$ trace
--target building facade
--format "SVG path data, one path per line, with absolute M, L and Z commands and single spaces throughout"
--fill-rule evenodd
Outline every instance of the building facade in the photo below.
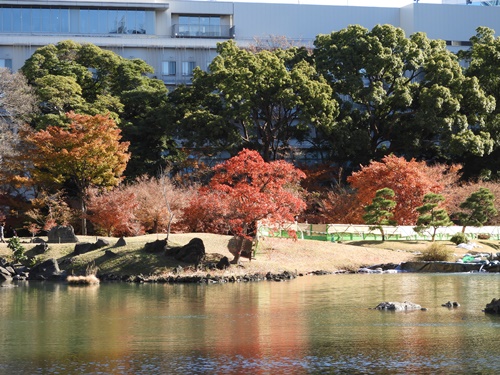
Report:
M 216 43 L 233 38 L 241 47 L 264 42 L 277 37 L 285 37 L 288 41 L 298 45 L 312 46 L 317 35 L 339 30 L 353 24 L 358 24 L 370 29 L 377 24 L 390 24 L 402 28 L 408 35 L 420 31 L 425 32 L 429 38 L 445 40 L 452 51 L 464 48 L 478 26 L 486 26 L 500 32 L 500 8 L 495 1 L 463 1 L 443 0 L 441 4 L 432 4 L 416 1 L 393 7 L 373 6 L 353 6 L 347 1 L 331 1 L 332 5 L 321 5 L 297 3 L 272 3 L 219 1 L 139 0 L 132 2 L 109 0 L 3 0 L 0 4 L 0 66 L 18 70 L 38 47 L 68 39 L 81 43 L 91 43 L 127 58 L 141 58 L 154 68 L 156 77 L 162 79 L 169 87 L 190 82 L 193 69 L 197 66 L 205 70 L 216 54 Z

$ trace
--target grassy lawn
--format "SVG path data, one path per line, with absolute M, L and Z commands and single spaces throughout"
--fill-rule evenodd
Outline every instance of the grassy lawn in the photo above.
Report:
M 339 243 L 321 241 L 305 240 L 294 241 L 290 239 L 264 238 L 259 244 L 255 260 L 242 259 L 242 267 L 233 266 L 228 270 L 220 272 L 235 274 L 277 272 L 289 271 L 305 273 L 320 270 L 329 271 L 348 270 L 353 271 L 365 266 L 386 263 L 399 263 L 405 261 L 418 260 L 418 255 L 430 245 L 427 241 L 358 241 Z M 49 244 L 48 251 L 40 255 L 36 255 L 37 261 L 53 258 L 57 259 L 61 269 L 67 270 L 69 274 L 82 275 L 89 268 L 97 268 L 99 273 L 111 273 L 119 275 L 136 275 L 169 274 L 178 266 L 188 266 L 162 254 L 152 254 L 144 252 L 143 248 L 146 243 L 165 238 L 165 235 L 154 235 L 141 236 L 126 238 L 127 245 L 122 247 L 113 247 L 118 239 L 102 237 L 110 241 L 110 246 L 76 256 L 73 253 L 75 244 Z M 232 257 L 227 248 L 227 243 L 231 237 L 212 234 L 192 233 L 171 234 L 169 240 L 170 246 L 181 246 L 186 244 L 193 238 L 198 237 L 203 240 L 207 256 L 212 259 L 218 259 L 223 256 Z M 478 246 L 474 252 L 497 253 L 500 247 L 498 241 L 477 241 Z M 457 260 L 470 251 L 458 248 L 449 241 L 440 242 L 451 250 Z M 28 256 L 35 256 L 32 249 L 36 244 L 30 243 L 28 238 L 22 238 L 22 242 Z M 12 253 L 6 244 L 0 243 L 0 257 L 10 258 Z M 97 237 L 77 236 L 81 242 L 96 242 Z M 105 250 L 111 250 L 116 256 L 106 255 Z

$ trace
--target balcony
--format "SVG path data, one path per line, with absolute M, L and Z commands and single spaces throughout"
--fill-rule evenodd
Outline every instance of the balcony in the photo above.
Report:
M 216 26 L 212 25 L 201 25 L 179 24 L 174 24 L 172 27 L 172 38 L 212 38 L 227 39 L 231 39 L 235 38 L 235 26 L 223 25 Z

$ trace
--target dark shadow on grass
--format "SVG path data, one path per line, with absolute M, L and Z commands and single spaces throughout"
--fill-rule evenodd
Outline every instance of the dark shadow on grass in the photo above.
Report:
M 363 247 L 366 246 L 374 245 L 378 245 L 383 243 L 386 241 L 378 240 L 365 240 L 363 241 L 355 241 L 343 242 L 346 244 Z

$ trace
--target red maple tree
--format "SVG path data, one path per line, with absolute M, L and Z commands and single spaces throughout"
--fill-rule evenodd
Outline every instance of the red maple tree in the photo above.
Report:
M 388 155 L 383 158 L 381 162 L 373 162 L 366 166 L 363 166 L 360 171 L 354 173 L 346 180 L 357 190 L 357 198 L 359 203 L 358 208 L 361 215 L 364 206 L 369 205 L 375 196 L 377 190 L 388 188 L 392 189 L 395 193 L 396 207 L 394 211 L 394 218 L 399 225 L 411 225 L 415 224 L 418 217 L 418 213 L 415 209 L 423 204 L 423 199 L 424 195 L 430 192 L 439 193 L 443 188 L 439 181 L 432 179 L 429 169 L 424 162 L 418 162 L 413 159 L 408 161 L 401 157 L 397 157 L 393 155 Z
M 106 232 L 107 236 L 137 235 L 142 232 L 141 228 L 136 225 L 137 221 L 134 215 L 134 211 L 137 205 L 135 194 L 129 190 L 123 187 L 118 187 L 110 191 L 101 192 L 97 189 L 93 188 L 87 190 L 87 210 L 86 217 L 99 228 Z
M 291 164 L 281 160 L 266 163 L 257 151 L 244 149 L 236 156 L 213 168 L 213 176 L 208 186 L 202 187 L 191 203 L 184 211 L 184 223 L 188 224 L 191 229 L 202 230 L 212 229 L 218 233 L 222 232 L 231 233 L 238 237 L 250 239 L 255 235 L 255 231 L 258 221 L 263 220 L 273 223 L 280 223 L 293 221 L 295 216 L 305 209 L 305 203 L 299 193 L 299 181 L 305 177 L 304 173 Z

